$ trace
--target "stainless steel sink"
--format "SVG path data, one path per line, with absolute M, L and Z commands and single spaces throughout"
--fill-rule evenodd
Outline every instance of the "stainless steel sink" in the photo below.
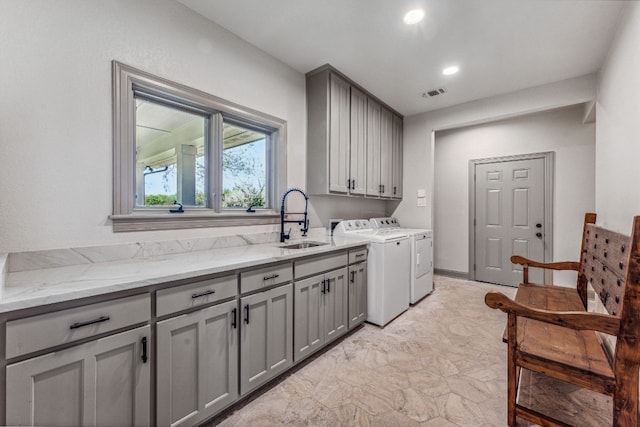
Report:
M 302 249 L 320 246 L 329 244 L 327 243 L 318 242 L 310 241 L 302 241 L 304 242 L 300 242 L 281 246 L 281 248 L 286 249 Z

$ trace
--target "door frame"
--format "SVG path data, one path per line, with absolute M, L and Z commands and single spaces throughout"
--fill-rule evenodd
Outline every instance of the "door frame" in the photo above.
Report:
M 469 272 L 468 279 L 475 281 L 475 242 L 476 233 L 475 218 L 475 204 L 476 182 L 475 178 L 476 166 L 483 164 L 539 159 L 544 159 L 544 194 L 545 212 L 544 237 L 543 241 L 544 247 L 544 259 L 536 261 L 549 262 L 553 259 L 553 199 L 555 151 L 496 157 L 469 160 L 469 216 L 469 257 L 468 270 Z M 544 283 L 548 284 L 552 283 L 552 270 L 544 270 Z

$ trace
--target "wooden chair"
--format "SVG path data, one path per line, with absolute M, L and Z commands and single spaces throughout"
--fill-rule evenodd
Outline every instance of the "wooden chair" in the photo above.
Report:
M 521 284 L 513 301 L 499 292 L 489 292 L 484 299 L 489 307 L 502 310 L 508 314 L 506 337 L 508 345 L 508 414 L 507 421 L 509 426 L 516 426 L 516 416 L 546 426 L 568 426 L 564 422 L 521 405 L 516 401 L 521 368 L 527 369 L 613 397 L 613 426 L 638 426 L 638 379 L 640 363 L 640 216 L 635 217 L 631 237 L 595 226 L 595 214 L 586 214 L 580 262 L 544 264 L 516 257 L 512 261 L 523 261 L 525 282 L 529 282 L 527 267 L 578 270 L 577 289 L 549 285 Z M 589 282 L 609 314 L 587 313 L 587 286 Z M 616 336 L 614 354 L 609 354 L 602 344 L 599 333 Z

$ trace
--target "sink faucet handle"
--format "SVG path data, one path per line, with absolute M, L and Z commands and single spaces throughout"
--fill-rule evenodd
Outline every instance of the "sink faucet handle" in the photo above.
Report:
M 309 229 L 309 219 L 307 219 L 302 223 L 303 227 L 301 230 L 303 238 L 304 236 L 305 238 Z

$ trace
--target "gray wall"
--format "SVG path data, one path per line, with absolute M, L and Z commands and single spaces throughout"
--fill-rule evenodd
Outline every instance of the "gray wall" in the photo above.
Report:
M 555 151 L 554 216 L 554 243 L 553 252 L 555 260 L 577 260 L 579 255 L 583 217 L 585 212 L 593 211 L 595 202 L 595 123 L 583 124 L 584 108 L 582 104 L 572 107 L 457 129 L 435 132 L 434 222 L 435 245 L 434 252 L 434 265 L 439 269 L 468 273 L 469 229 L 469 178 L 468 170 L 469 160 L 500 156 Z M 570 285 L 575 283 L 575 274 L 556 273 L 553 283 Z

